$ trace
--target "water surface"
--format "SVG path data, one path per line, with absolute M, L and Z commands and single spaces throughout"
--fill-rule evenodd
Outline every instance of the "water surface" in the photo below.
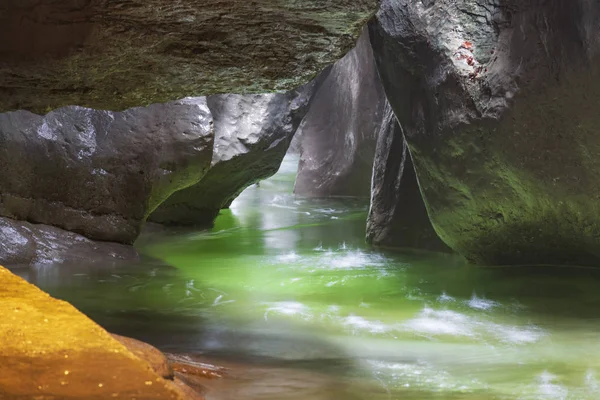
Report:
M 312 200 L 296 198 L 291 194 L 298 159 L 287 157 L 278 175 L 245 191 L 228 210 L 224 210 L 211 231 L 173 234 L 162 233 L 145 236 L 137 245 L 144 254 L 164 261 L 112 268 L 52 266 L 19 272 L 53 295 L 68 300 L 111 331 L 145 340 L 167 351 L 200 355 L 236 370 L 235 379 L 214 383 L 209 399 L 358 399 L 600 399 L 600 271 L 592 269 L 539 267 L 478 268 L 467 265 L 460 257 L 435 253 L 378 251 L 363 244 L 368 201 L 349 199 Z

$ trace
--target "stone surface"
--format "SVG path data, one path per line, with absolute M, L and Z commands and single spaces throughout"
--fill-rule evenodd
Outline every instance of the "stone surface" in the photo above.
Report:
M 297 132 L 301 157 L 294 191 L 297 195 L 318 197 L 335 196 L 369 196 L 373 163 L 378 132 L 383 118 L 383 112 L 387 101 L 376 70 L 369 41 L 368 33 L 365 29 L 355 48 L 333 66 L 328 76 L 313 98 L 310 109 Z
M 370 209 L 367 224 L 367 242 L 379 246 L 394 248 L 407 248 L 437 251 L 450 251 L 436 234 L 429 219 L 421 193 L 408 147 L 401 128 L 389 105 L 387 105 L 384 120 L 378 138 L 373 174 Z
M 307 110 L 313 89 L 320 83 L 318 79 L 296 91 L 291 91 L 285 94 L 239 95 L 232 94 L 209 96 L 207 102 L 214 118 L 215 143 L 211 167 L 199 183 L 174 193 L 150 217 L 150 221 L 170 225 L 190 225 L 205 226 L 211 224 L 222 208 L 227 208 L 236 197 L 247 187 L 276 173 L 290 144 L 291 140 Z
M 136 238 L 147 215 L 176 190 L 198 182 L 210 165 L 213 143 L 212 119 L 204 98 L 196 98 L 142 108 L 136 108 L 121 112 L 107 112 L 72 106 L 53 111 L 43 117 L 23 110 L 0 115 L 0 216 L 56 226 L 94 239 L 126 243 L 132 243 Z
M 35 224 L 0 217 L 0 264 L 8 266 L 23 266 L 40 267 L 59 264 L 63 266 L 68 265 L 99 265 L 104 268 L 125 263 L 136 263 L 140 261 L 140 257 L 136 250 L 131 246 L 116 243 L 104 242 L 95 242 L 80 235 L 47 225 Z
M 174 379 L 174 373 L 170 366 L 166 356 L 159 350 L 148 344 L 135 339 L 115 334 L 111 334 L 112 337 L 128 349 L 128 350 L 141 359 L 145 361 L 151 366 L 152 370 L 164 379 Z
M 170 381 L 164 379 L 155 373 L 147 362 L 137 357 L 100 327 L 67 303 L 53 298 L 0 266 L 0 360 L 2 367 L 0 378 L 0 398 L 13 400 L 38 399 L 45 400 L 56 399 L 73 400 L 77 399 L 96 400 L 114 398 L 161 399 L 185 399 L 184 394 Z
M 126 108 L 170 101 L 187 96 L 197 96 L 221 93 L 254 93 L 293 89 L 307 82 L 328 65 L 340 58 L 352 47 L 362 28 L 377 9 L 379 0 L 260 0 L 250 1 L 228 0 L 136 0 L 119 2 L 96 0 L 4 0 L 0 6 L 0 111 L 23 109 L 41 114 L 62 106 L 77 105 L 99 109 L 122 110 Z
M 380 75 L 389 100 L 406 136 L 432 222 L 441 238 L 452 248 L 473 262 L 481 264 L 579 264 L 598 265 L 600 257 L 600 138 L 598 131 L 600 124 L 600 3 L 594 0 L 516 0 L 492 1 L 442 0 L 423 2 L 403 0 L 384 0 L 376 19 L 370 25 L 371 40 Z

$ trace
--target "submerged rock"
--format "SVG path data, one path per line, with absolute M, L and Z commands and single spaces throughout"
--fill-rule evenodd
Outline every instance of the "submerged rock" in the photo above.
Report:
M 384 122 L 379 133 L 373 172 L 371 202 L 367 224 L 367 242 L 378 246 L 443 251 L 449 250 L 437 235 L 432 226 L 422 197 L 409 150 L 401 128 L 391 109 L 388 104 L 385 114 Z
M 331 71 L 311 101 L 311 106 L 297 133 L 297 141 L 301 156 L 294 192 L 299 195 L 319 197 L 330 196 L 369 196 L 369 192 L 377 137 L 383 118 L 383 114 L 387 101 L 376 70 L 370 45 L 368 32 L 365 30 L 354 49 L 332 67 Z
M 56 264 L 67 265 L 100 265 L 104 268 L 123 263 L 140 262 L 140 257 L 136 250 L 131 246 L 115 243 L 93 241 L 78 234 L 66 231 L 56 227 L 19 221 L 0 217 L 0 263 L 7 266 L 22 265 L 37 267 Z
M 172 1 L 158 0 L 118 2 L 108 1 L 38 1 L 8 0 L 0 4 L 0 111 L 24 109 L 42 114 L 58 107 L 74 104 L 99 109 L 120 110 L 131 107 L 171 101 L 182 97 L 226 93 L 254 93 L 293 89 L 305 83 L 351 48 L 364 25 L 377 9 L 379 0 L 279 0 L 238 1 L 234 0 L 190 0 Z
M 573 0 L 480 2 L 447 0 L 420 2 L 404 0 L 384 0 L 376 19 L 370 25 L 371 40 L 380 75 L 389 100 L 404 131 L 431 220 L 441 238 L 452 248 L 473 262 L 481 264 L 598 264 L 600 257 L 600 167 L 597 156 L 600 152 L 600 112 L 600 3 L 592 0 Z
M 0 115 L 0 216 L 55 226 L 98 240 L 133 243 L 149 213 L 175 191 L 198 182 L 210 165 L 213 143 L 212 119 L 204 98 L 197 98 L 119 112 L 102 111 L 72 106 L 53 111 L 42 117 L 23 110 Z
M 40 399 L 85 399 L 132 398 L 152 400 L 183 400 L 187 398 L 184 392 L 170 381 L 163 378 L 153 371 L 149 364 L 132 353 L 103 329 L 78 311 L 70 304 L 53 298 L 0 266 L 0 329 L 0 359 L 4 371 L 0 375 L 0 397 L 13 400 Z
M 203 178 L 196 184 L 172 194 L 150 217 L 150 221 L 170 225 L 210 225 L 221 209 L 229 207 L 232 201 L 247 187 L 276 173 L 280 166 L 294 134 L 306 112 L 313 89 L 319 84 L 318 80 L 297 90 L 283 94 L 237 95 L 233 94 L 209 96 L 207 102 L 214 120 L 215 142 L 211 167 Z

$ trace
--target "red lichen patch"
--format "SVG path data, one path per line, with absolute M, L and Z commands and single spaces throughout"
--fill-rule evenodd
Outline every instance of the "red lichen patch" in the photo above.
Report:
M 472 42 L 468 41 L 464 41 L 466 42 L 463 42 L 462 46 L 460 46 L 468 50 L 472 50 L 473 45 Z
M 478 78 L 479 76 L 479 75 L 483 69 L 483 68 L 484 67 L 480 66 L 476 68 L 475 71 L 469 74 L 469 78 L 470 80 L 474 80 Z M 486 70 L 487 72 L 487 69 Z

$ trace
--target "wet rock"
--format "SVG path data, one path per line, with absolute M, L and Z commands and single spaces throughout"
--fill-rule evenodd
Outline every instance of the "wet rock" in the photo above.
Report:
M 118 112 L 101 111 L 71 106 L 54 111 L 42 117 L 23 110 L 0 115 L 0 216 L 55 226 L 98 240 L 133 243 L 149 213 L 153 210 L 174 191 L 198 182 L 210 165 L 213 143 L 212 119 L 205 100 L 198 98 Z
M 0 358 L 3 368 L 0 378 L 0 397 L 8 399 L 84 399 L 96 400 L 112 398 L 135 398 L 152 400 L 185 399 L 184 393 L 171 382 L 157 375 L 146 362 L 137 357 L 100 327 L 78 311 L 70 304 L 53 298 L 0 266 L 0 329 Z
M 214 151 L 210 169 L 202 179 L 196 184 L 172 194 L 150 217 L 150 221 L 170 225 L 210 225 L 221 209 L 229 207 L 232 201 L 247 187 L 276 173 L 289 147 L 291 140 L 307 110 L 311 94 L 320 81 L 317 80 L 297 90 L 283 94 L 237 95 L 233 94 L 209 96 L 207 102 L 214 119 L 215 139 Z
M 0 217 L 0 263 L 9 266 L 16 265 L 38 267 L 54 264 L 65 265 L 69 264 L 100 265 L 104 268 L 124 263 L 135 263 L 141 260 L 136 250 L 131 246 L 115 243 L 93 241 L 83 236 L 54 227 L 45 225 L 28 223 Z
M 400 248 L 408 248 L 437 251 L 449 251 L 448 247 L 439 238 L 431 225 L 421 193 L 408 147 L 401 128 L 389 105 L 386 110 L 383 124 L 379 133 L 374 166 L 371 196 L 371 202 L 367 224 L 367 242 L 378 246 Z
M 600 140 L 596 130 L 600 123 L 600 3 L 592 0 L 542 0 L 487 2 L 444 0 L 425 3 L 405 0 L 384 0 L 376 19 L 370 26 L 371 41 L 381 78 L 389 100 L 404 131 L 431 220 L 441 238 L 452 248 L 473 262 L 481 264 L 578 264 L 597 265 L 600 260 L 600 167 L 597 156 L 600 152 Z
M 317 92 L 311 102 L 311 106 L 297 133 L 301 157 L 294 192 L 299 195 L 319 197 L 332 196 L 369 196 L 373 162 L 377 138 L 387 101 L 376 70 L 369 41 L 368 33 L 365 29 L 355 48 L 333 66 L 329 75 Z
M 58 107 L 74 104 L 99 109 L 120 110 L 131 107 L 171 101 L 182 97 L 226 93 L 255 93 L 293 89 L 308 81 L 327 66 L 343 56 L 353 45 L 362 28 L 378 7 L 379 0 L 333 0 L 329 1 L 263 0 L 249 1 L 225 0 L 184 0 L 175 2 L 160 0 L 117 2 L 68 0 L 64 1 L 44 0 L 39 1 L 7 0 L 0 5 L 0 111 L 24 109 L 42 114 Z
M 151 366 L 152 370 L 164 379 L 174 379 L 174 373 L 170 366 L 166 356 L 159 350 L 148 344 L 135 339 L 113 334 L 111 334 L 112 337 L 127 348 L 128 350 L 141 359 L 147 362 Z

